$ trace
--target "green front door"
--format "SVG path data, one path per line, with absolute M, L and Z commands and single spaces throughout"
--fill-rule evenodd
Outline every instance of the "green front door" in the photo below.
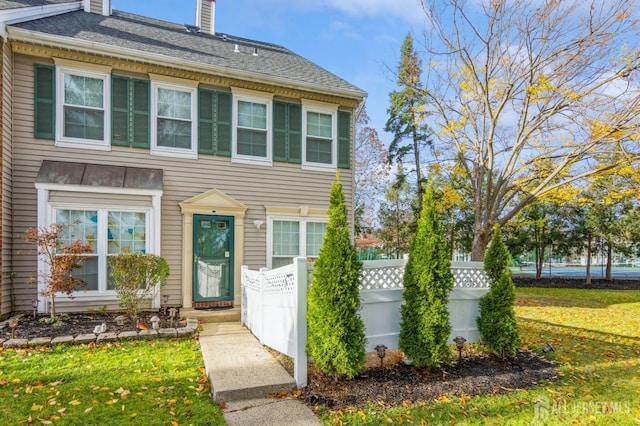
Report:
M 234 262 L 233 258 L 234 224 L 234 218 L 229 216 L 199 215 L 194 215 L 193 234 L 194 245 L 193 250 L 193 301 L 224 301 L 233 300 L 234 291 L 233 286 L 233 276 Z

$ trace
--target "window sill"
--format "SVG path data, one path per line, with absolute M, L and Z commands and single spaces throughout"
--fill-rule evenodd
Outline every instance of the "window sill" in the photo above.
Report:
M 111 147 L 108 143 L 97 141 L 98 142 L 88 140 L 84 141 L 73 141 L 61 140 L 57 139 L 55 143 L 55 147 L 68 148 L 81 149 L 92 150 L 107 151 L 111 151 Z
M 318 163 L 303 163 L 301 167 L 303 169 L 301 170 L 309 171 L 326 172 L 330 172 L 334 173 L 337 171 L 337 167 L 334 165 L 328 165 L 330 164 L 325 165 Z
M 231 160 L 233 163 L 246 164 L 262 166 L 272 167 L 273 163 L 271 159 L 262 158 L 258 157 L 234 156 Z

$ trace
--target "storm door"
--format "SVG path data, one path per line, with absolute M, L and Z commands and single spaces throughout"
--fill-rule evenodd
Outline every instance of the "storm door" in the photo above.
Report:
M 233 233 L 234 223 L 234 218 L 230 216 L 193 215 L 193 300 L 198 302 L 203 301 L 220 301 L 233 300 L 234 291 L 233 286 L 233 245 L 234 237 Z

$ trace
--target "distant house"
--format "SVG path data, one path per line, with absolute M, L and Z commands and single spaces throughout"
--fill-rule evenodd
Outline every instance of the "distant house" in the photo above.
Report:
M 126 250 L 161 254 L 168 262 L 172 273 L 163 292 L 172 306 L 195 307 L 240 305 L 240 265 L 277 267 L 290 262 L 294 256 L 316 257 L 325 228 L 329 189 L 339 169 L 350 211 L 352 206 L 354 113 L 367 93 L 283 47 L 218 33 L 214 31 L 215 1 L 198 0 L 196 25 L 180 25 L 113 10 L 109 0 L 64 1 L 0 0 L 0 19 L 4 24 L 2 39 L 2 273 L 0 316 L 28 309 L 43 287 L 30 282 L 43 266 L 21 238 L 27 228 L 76 223 L 66 238 L 88 240 L 94 248 L 81 273 L 89 285 L 71 298 L 60 296 L 55 300 L 59 312 L 118 307 L 117 296 L 108 278 L 107 257 Z M 42 299 L 38 309 L 46 312 L 48 305 Z M 152 305 L 160 306 L 159 294 Z M 35 13 L 47 9 L 51 14 Z

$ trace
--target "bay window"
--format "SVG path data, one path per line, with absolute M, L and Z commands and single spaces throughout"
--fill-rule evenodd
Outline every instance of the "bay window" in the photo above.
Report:
M 109 278 L 107 263 L 107 257 L 125 252 L 140 252 L 144 253 L 148 251 L 148 212 L 144 211 L 96 209 L 56 208 L 54 211 L 55 223 L 65 226 L 59 238 L 62 245 L 68 245 L 77 240 L 87 242 L 91 247 L 91 252 L 87 254 L 88 258 L 79 270 L 74 271 L 74 275 L 86 281 L 88 285 L 81 290 L 89 292 L 104 293 L 115 289 Z

